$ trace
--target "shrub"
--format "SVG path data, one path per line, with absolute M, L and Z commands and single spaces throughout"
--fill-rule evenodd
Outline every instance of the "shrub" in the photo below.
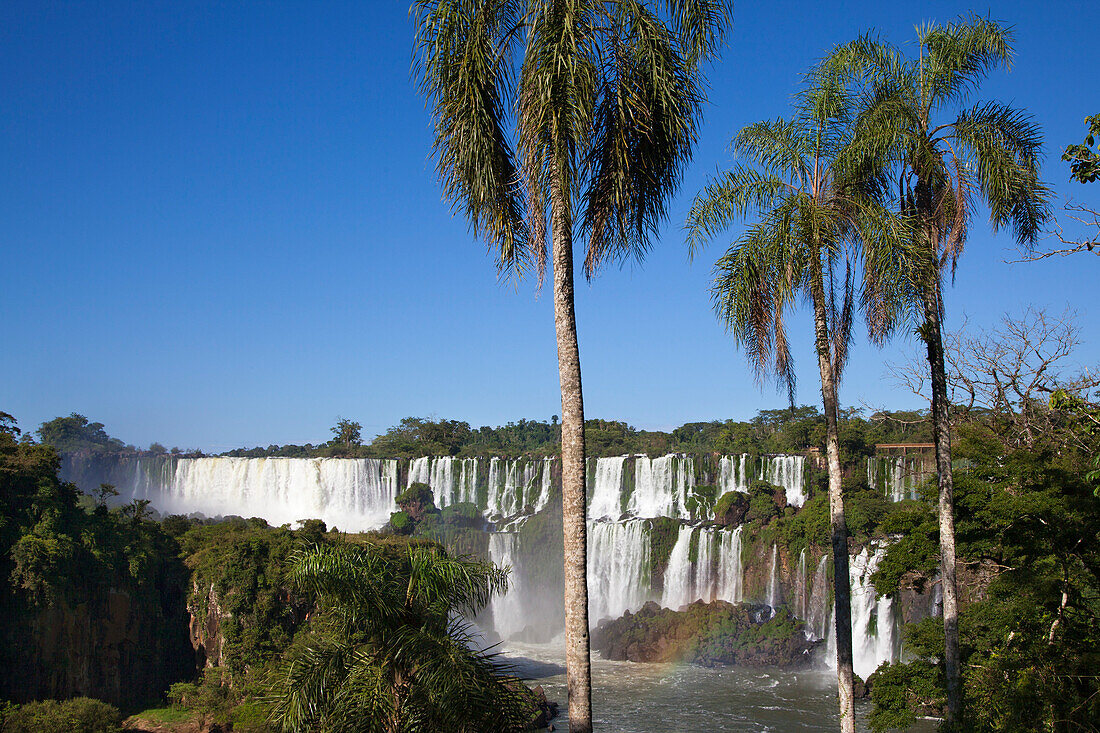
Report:
M 414 524 L 412 519 L 409 514 L 403 511 L 399 511 L 391 514 L 389 524 L 393 531 L 398 534 L 407 535 L 411 534 L 414 528 Z
M 115 733 L 121 729 L 122 716 L 117 708 L 99 700 L 82 697 L 64 701 L 50 700 L 29 703 L 18 706 L 8 713 L 4 722 L 3 733 L 56 733 L 63 731 L 70 733 Z
M 415 504 L 425 505 L 434 504 L 434 495 L 430 487 L 426 484 L 419 482 L 414 482 L 405 490 L 396 496 L 395 503 L 401 506 Z

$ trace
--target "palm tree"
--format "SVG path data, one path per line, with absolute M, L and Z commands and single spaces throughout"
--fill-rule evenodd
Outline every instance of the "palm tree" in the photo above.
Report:
M 446 198 L 468 218 L 474 234 L 486 238 L 503 273 L 518 276 L 534 270 L 541 283 L 546 261 L 547 218 L 550 226 L 553 299 L 562 408 L 562 462 L 566 651 L 570 728 L 574 733 L 591 731 L 586 545 L 585 439 L 579 351 L 574 311 L 573 234 L 587 239 L 584 267 L 589 278 L 605 263 L 644 257 L 693 149 L 702 101 L 700 65 L 715 57 L 733 13 L 729 0 L 671 0 L 667 2 L 572 0 L 418 0 L 414 10 L 417 29 L 417 75 L 432 107 L 435 129 L 434 151 Z
M 535 712 L 520 683 L 489 654 L 477 651 L 460 613 L 473 614 L 506 586 L 507 571 L 476 560 L 450 558 L 438 545 L 410 543 L 406 549 L 364 545 L 319 545 L 293 555 L 288 575 L 295 587 L 318 598 L 319 611 L 311 621 L 311 633 L 305 645 L 292 653 L 277 682 L 272 719 L 283 730 L 365 731 L 375 733 L 438 730 L 466 732 L 522 730 Z
M 1031 246 L 1050 216 L 1048 188 L 1038 179 L 1041 133 L 1027 113 L 996 102 L 977 102 L 967 108 L 960 108 L 991 70 L 1011 65 L 1012 31 L 988 19 L 969 17 L 947 25 L 928 25 L 917 28 L 918 58 L 907 58 L 897 49 L 866 36 L 836 49 L 825 62 L 830 71 L 862 82 L 864 106 L 859 115 L 858 134 L 890 152 L 902 213 L 913 220 L 911 239 L 898 245 L 909 249 L 911 287 L 907 300 L 919 325 L 917 332 L 926 345 L 932 395 L 932 415 L 939 489 L 939 511 L 947 705 L 946 727 L 953 728 L 961 721 L 961 702 L 953 483 L 951 469 L 950 420 L 942 336 L 944 272 L 950 267 L 952 277 L 965 242 L 976 196 L 988 204 L 993 231 L 1010 226 L 1018 243 Z
M 810 83 L 799 95 L 794 119 L 759 122 L 741 130 L 734 140 L 735 153 L 744 161 L 708 185 L 695 199 L 687 222 L 689 248 L 691 252 L 739 219 L 759 217 L 717 262 L 712 294 L 715 310 L 739 344 L 746 350 L 759 379 L 771 372 L 786 385 L 793 406 L 795 381 L 786 327 L 786 315 L 801 295 L 812 303 L 815 341 L 825 418 L 834 581 L 838 685 L 841 727 L 847 733 L 855 731 L 849 561 L 840 464 L 837 391 L 850 344 L 856 292 L 856 265 L 865 260 L 864 302 L 874 306 L 891 303 L 888 259 L 893 253 L 881 245 L 898 236 L 902 223 L 883 206 L 886 183 L 849 133 L 847 101 L 834 79 L 812 74 Z M 872 337 L 879 339 L 889 330 L 890 309 L 867 313 Z

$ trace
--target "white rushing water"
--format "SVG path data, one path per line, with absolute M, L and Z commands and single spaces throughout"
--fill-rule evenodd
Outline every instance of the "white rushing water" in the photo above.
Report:
M 719 532 L 718 564 L 716 586 L 716 598 L 733 603 L 740 603 L 743 599 L 743 585 L 742 546 L 741 539 L 742 527 L 738 526 L 733 531 L 725 530 Z
M 407 485 L 417 482 L 425 483 L 432 488 L 436 503 L 440 508 L 462 502 L 481 504 L 481 496 L 485 496 L 483 509 L 486 516 L 511 517 L 529 509 L 536 512 L 542 510 L 549 501 L 553 458 L 531 459 L 502 459 L 496 456 L 490 459 L 483 494 L 479 482 L 479 459 L 443 456 L 414 458 L 410 461 Z
M 809 608 L 806 619 L 807 633 L 814 640 L 824 639 L 829 635 L 830 617 L 832 605 L 829 601 L 831 591 L 827 574 L 827 565 L 830 559 L 830 555 L 826 554 L 821 557 L 815 571 L 810 589 Z
M 424 457 L 414 459 L 410 462 L 407 485 L 417 482 L 428 484 L 432 488 L 437 506 L 443 507 L 463 502 L 477 503 L 477 481 L 478 459 L 474 458 L 462 459 L 446 456 L 442 457 Z
M 900 642 L 895 631 L 898 624 L 894 610 L 893 599 L 886 596 L 879 597 L 870 579 L 886 551 L 882 547 L 871 553 L 865 548 L 860 553 L 850 559 L 849 572 L 851 584 L 851 606 L 853 649 L 853 664 L 856 674 L 865 679 L 883 662 L 892 661 L 898 657 Z M 835 625 L 831 623 L 828 632 L 828 648 L 831 652 L 826 661 L 831 666 L 835 666 Z
M 329 525 L 352 531 L 377 528 L 386 522 L 396 507 L 394 499 L 398 491 L 396 460 L 309 458 L 214 458 L 178 459 L 170 478 L 164 475 L 155 484 L 146 474 L 135 476 L 131 498 L 148 499 L 161 513 L 256 516 L 275 524 L 291 523 L 308 518 L 320 518 Z
M 754 481 L 763 481 L 783 488 L 789 505 L 801 507 L 805 500 L 805 480 L 804 475 L 805 457 L 798 455 L 781 455 L 753 457 L 745 454 L 735 456 L 724 456 L 720 458 L 717 482 L 720 494 L 732 491 L 748 493 Z
M 590 492 L 591 498 L 588 508 L 588 519 L 594 519 L 607 518 L 618 519 L 622 513 L 621 506 L 621 496 L 623 489 L 623 478 L 626 456 L 595 458 L 595 480 Z
M 649 570 L 650 564 L 650 545 L 649 534 L 644 520 L 631 520 L 623 522 L 589 522 L 588 582 L 590 623 L 594 627 L 602 618 L 617 618 L 626 610 L 636 611 L 650 596 Z
M 806 581 L 806 550 L 802 549 L 800 553 L 796 572 L 794 594 L 795 593 L 793 614 L 798 618 L 804 621 L 808 618 L 808 603 Z
M 779 576 L 777 545 L 773 544 L 771 552 L 769 579 L 767 593 L 766 604 L 771 608 L 773 612 L 778 609 L 782 601 L 781 594 L 781 586 Z
M 690 514 L 687 504 L 688 494 L 695 490 L 693 458 L 685 456 L 667 455 L 653 459 L 639 455 L 635 460 L 635 486 L 628 503 L 628 511 L 638 517 L 674 517 L 689 520 Z
M 868 483 L 871 488 L 883 491 L 893 502 L 920 498 L 920 487 L 931 474 L 924 469 L 922 456 L 885 456 L 881 455 L 867 458 L 867 471 Z
M 492 563 L 501 568 L 510 568 L 508 591 L 493 596 L 490 607 L 494 629 L 501 638 L 506 639 L 512 638 L 524 629 L 526 624 L 522 603 L 524 589 L 521 575 L 515 566 L 517 535 L 511 532 L 495 532 L 489 535 L 489 556 Z

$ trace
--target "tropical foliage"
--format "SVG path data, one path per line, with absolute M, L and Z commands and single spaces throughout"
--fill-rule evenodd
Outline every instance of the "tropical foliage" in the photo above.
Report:
M 437 546 L 411 544 L 404 555 L 388 554 L 376 545 L 323 545 L 299 552 L 291 561 L 290 576 L 296 588 L 319 599 L 319 611 L 311 622 L 312 634 L 302 647 L 293 651 L 277 686 L 274 719 L 284 730 L 377 731 L 384 733 L 428 730 L 477 731 L 522 729 L 537 712 L 525 688 L 487 653 L 477 651 L 470 629 L 457 613 L 473 614 L 506 586 L 506 572 L 478 561 L 451 558 Z

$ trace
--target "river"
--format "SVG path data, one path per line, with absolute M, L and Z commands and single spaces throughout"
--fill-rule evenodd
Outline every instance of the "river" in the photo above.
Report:
M 609 661 L 593 656 L 593 705 L 594 729 L 600 733 L 694 733 L 702 731 L 758 732 L 837 731 L 835 674 L 827 670 L 792 671 L 733 667 L 709 668 L 689 665 L 649 664 Z M 549 699 L 560 705 L 560 714 L 553 722 L 557 731 L 567 730 L 564 646 L 560 644 L 536 645 L 509 642 L 499 649 L 503 658 L 533 685 L 542 685 Z M 860 732 L 868 730 L 865 719 L 870 710 L 870 703 L 859 703 L 857 714 Z M 936 728 L 931 721 L 922 721 L 909 730 L 915 733 L 929 733 Z

